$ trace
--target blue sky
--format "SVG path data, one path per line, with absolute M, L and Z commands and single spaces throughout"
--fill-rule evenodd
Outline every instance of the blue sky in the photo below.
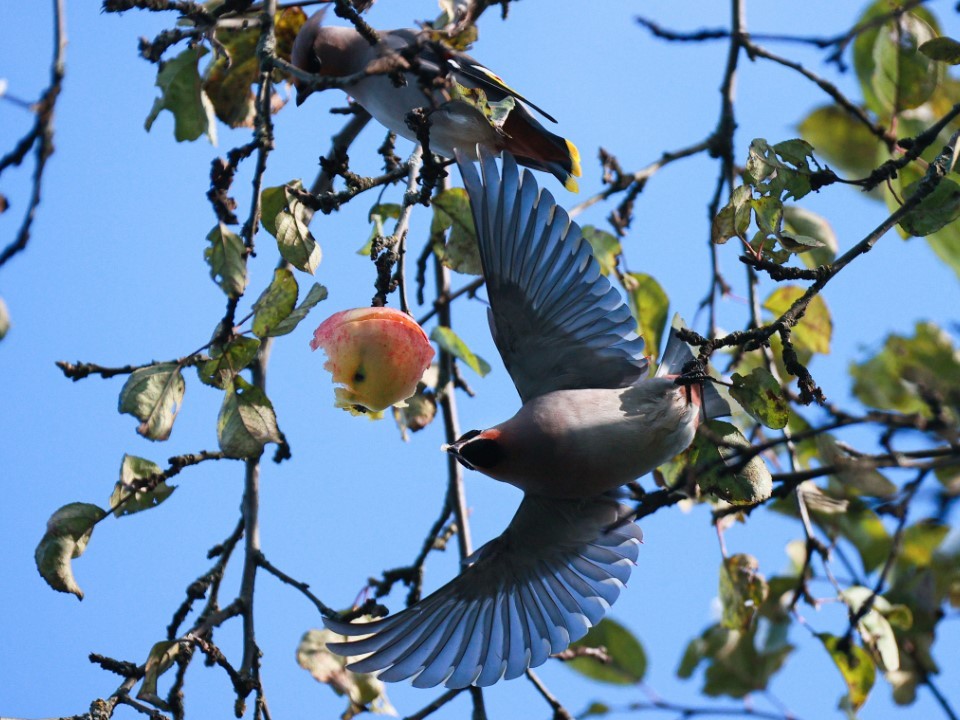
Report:
M 30 248 L 0 271 L 0 290 L 14 324 L 0 348 L 4 398 L 0 412 L 0 472 L 4 501 L 0 644 L 0 716 L 45 717 L 81 713 L 92 699 L 112 693 L 118 680 L 86 661 L 89 651 L 142 663 L 151 644 L 161 639 L 186 586 L 209 567 L 205 551 L 228 535 L 235 525 L 243 482 L 240 464 L 208 463 L 179 475 L 175 494 L 157 510 L 100 524 L 75 570 L 85 601 L 51 591 L 36 574 L 32 553 L 51 512 L 69 501 L 107 504 L 124 452 L 164 463 L 168 456 L 214 448 L 220 396 L 188 373 L 184 405 L 169 443 L 155 444 L 136 436 L 134 420 L 115 411 L 122 379 L 69 382 L 54 365 L 55 359 L 117 365 L 180 357 L 206 342 L 222 314 L 223 296 L 203 261 L 204 237 L 216 221 L 205 197 L 211 159 L 248 140 L 248 133 L 220 128 L 219 144 L 174 142 L 170 114 L 161 115 L 149 134 L 142 127 L 155 95 L 155 68 L 135 55 L 138 36 L 154 37 L 168 19 L 154 14 L 103 15 L 95 3 L 73 2 L 68 10 L 67 76 L 56 116 L 56 153 L 50 161 Z M 335 410 L 329 376 L 308 345 L 314 326 L 334 311 L 369 304 L 374 276 L 369 260 L 356 254 L 369 235 L 370 196 L 311 226 L 325 253 L 316 277 L 331 293 L 298 330 L 276 343 L 267 388 L 293 449 L 293 460 L 263 469 L 262 543 L 267 557 L 336 608 L 349 605 L 369 576 L 411 562 L 442 503 L 446 477 L 439 422 L 404 445 L 391 421 L 373 422 Z M 563 205 L 575 204 L 601 189 L 597 147 L 608 148 L 630 170 L 705 138 L 716 124 L 725 44 L 665 45 L 634 24 L 637 13 L 678 29 L 723 26 L 728 4 L 711 1 L 579 2 L 512 2 L 507 23 L 492 9 L 484 15 L 472 54 L 559 119 L 559 132 L 578 144 L 585 163 L 580 196 L 568 194 L 551 178 L 539 177 Z M 680 682 L 673 674 L 686 643 L 713 621 L 720 550 L 706 509 L 662 511 L 642 523 L 646 541 L 630 585 L 610 614 L 636 632 L 650 655 L 649 685 L 667 700 L 699 705 L 700 677 Z M 833 281 L 825 294 L 835 322 L 833 350 L 810 367 L 832 400 L 848 403 L 846 367 L 894 331 L 908 333 L 917 319 L 955 322 L 960 301 L 957 279 L 922 243 L 890 235 Z M 624 242 L 629 268 L 657 276 L 677 310 L 701 330 L 706 319 L 695 314 L 709 277 L 706 206 L 715 178 L 715 162 L 700 157 L 676 163 L 655 176 L 637 201 L 635 222 Z M 264 654 L 264 682 L 274 717 L 333 717 L 345 704 L 298 667 L 293 656 L 302 632 L 321 624 L 314 608 L 296 593 L 263 575 L 257 591 L 257 632 Z M 809 83 L 782 69 L 741 60 L 736 157 L 743 161 L 750 138 L 788 139 L 805 113 L 826 100 Z M 302 178 L 308 185 L 343 118 L 325 112 L 343 104 L 343 94 L 332 90 L 279 113 L 266 185 Z M 49 3 L 8 3 L 0 29 L 0 71 L 13 95 L 33 100 L 47 82 L 51 40 Z M 454 326 L 495 369 L 483 380 L 464 371 L 478 397 L 459 399 L 462 429 L 487 427 L 512 415 L 520 403 L 492 345 L 479 301 L 455 306 Z M 844 685 L 821 647 L 795 627 L 797 650 L 771 688 L 802 719 L 833 716 Z M 814 1 L 803 3 L 747 2 L 749 29 L 829 36 L 855 23 L 862 4 Z M 729 551 L 754 553 L 768 577 L 788 565 L 783 545 L 801 530 L 764 512 L 726 533 Z M 853 245 L 885 217 L 885 209 L 850 190 L 829 189 L 804 204 L 831 219 L 842 249 Z M 519 502 L 518 491 L 469 473 L 466 484 L 474 540 L 480 543 L 500 533 Z M 643 698 L 636 688 L 614 689 L 588 682 L 552 661 L 539 674 L 573 713 L 599 697 L 616 706 Z M 226 717 L 233 700 L 225 676 L 197 665 L 187 677 L 188 712 L 195 717 Z M 490 718 L 549 717 L 549 710 L 528 682 L 500 683 L 485 693 Z M 936 655 L 942 669 L 940 688 L 960 707 L 960 623 L 943 622 Z M 380 1 L 368 17 L 380 29 L 405 26 L 438 14 L 434 1 Z M 5 173 L 1 189 L 13 205 L 0 219 L 4 244 L 20 223 L 31 167 Z M 370 124 L 351 153 L 356 171 L 375 174 L 383 131 Z M 260 252 L 251 266 L 251 298 L 267 283 L 277 259 L 268 235 L 259 233 Z M 31 117 L 11 103 L 0 103 L 3 152 L 29 127 Z M 439 587 L 457 571 L 453 551 L 430 555 L 425 588 Z M 399 685 L 388 690 L 400 713 L 413 713 L 437 694 Z M 880 679 L 862 717 L 896 717 L 888 687 Z M 817 630 L 843 631 L 844 613 L 831 606 L 803 614 Z M 742 299 L 742 271 L 732 242 L 722 250 L 722 268 Z M 746 306 L 735 297 L 724 302 L 719 322 L 729 329 L 743 324 Z M 411 254 L 420 253 L 431 215 L 420 209 L 411 220 Z M 791 46 L 779 48 L 819 72 L 832 74 L 815 51 Z M 250 162 L 234 184 L 242 218 L 249 209 Z M 960 35 L 952 3 L 935 2 L 946 34 Z M 939 717 L 929 694 L 921 689 L 919 703 L 901 715 Z M 238 623 L 216 637 L 228 656 L 239 647 Z M 461 718 L 470 712 L 465 695 L 433 717 Z M 600 206 L 577 219 L 602 226 L 608 208 Z M 384 202 L 400 202 L 400 186 L 386 190 Z M 856 94 L 850 75 L 836 79 L 842 89 Z M 240 581 L 236 572 L 227 576 L 225 597 Z M 395 591 L 389 606 L 399 608 L 405 593 Z

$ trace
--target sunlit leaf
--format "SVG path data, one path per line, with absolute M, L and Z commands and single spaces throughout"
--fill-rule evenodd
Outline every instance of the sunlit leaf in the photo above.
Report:
M 203 79 L 203 89 L 210 98 L 218 118 L 230 127 L 252 127 L 256 112 L 254 94 L 251 87 L 259 78 L 259 59 L 256 54 L 260 33 L 259 28 L 231 29 L 221 27 L 216 29 L 216 38 L 227 55 L 218 55 L 206 68 Z
M 475 372 L 482 377 L 489 373 L 491 368 L 488 363 L 479 356 L 474 354 L 451 328 L 443 326 L 436 326 L 430 334 L 430 339 L 442 349 L 462 361 Z
M 764 461 L 756 454 L 744 463 L 738 449 L 750 449 L 750 443 L 734 425 L 717 420 L 708 420 L 698 431 L 693 444 L 684 454 L 702 491 L 716 496 L 725 501 L 735 505 L 746 505 L 758 503 L 769 498 L 772 491 L 772 477 Z
M 588 241 L 604 275 L 609 275 L 615 271 L 622 248 L 618 239 L 612 234 L 591 225 L 587 225 L 582 228 L 582 237 Z
M 378 237 L 383 237 L 389 234 L 385 228 L 385 221 L 388 219 L 398 219 L 402 211 L 402 205 L 394 203 L 378 203 L 371 208 L 368 214 L 368 218 L 372 224 L 371 232 L 366 243 L 357 253 L 361 255 L 369 256 L 371 252 L 374 240 Z
M 308 630 L 302 637 L 296 652 L 298 664 L 307 671 L 319 682 L 329 685 L 338 695 L 347 697 L 350 703 L 348 710 L 343 717 L 350 717 L 366 710 L 374 713 L 396 715 L 396 711 L 390 703 L 383 683 L 371 674 L 351 672 L 345 668 L 351 660 L 327 650 L 327 642 L 342 642 L 348 638 L 325 630 Z
M 271 283 L 253 305 L 254 315 L 252 330 L 255 335 L 262 338 L 274 334 L 274 328 L 289 316 L 295 307 L 299 289 L 292 272 L 284 268 L 277 268 Z
M 169 362 L 152 365 L 135 370 L 130 376 L 122 388 L 119 399 L 119 412 L 133 415 L 142 421 L 137 429 L 138 433 L 151 440 L 163 441 L 169 437 L 185 391 L 185 384 L 178 364 Z
M 858 624 L 858 631 L 865 646 L 871 650 L 879 661 L 879 667 L 886 671 L 897 671 L 900 666 L 900 654 L 893 628 L 883 613 L 890 610 L 890 603 L 881 596 L 873 596 L 873 591 L 868 588 L 860 586 L 852 586 L 841 591 L 841 597 L 848 606 L 851 613 L 856 614 L 873 597 L 872 606 L 864 615 Z
M 881 27 L 874 42 L 872 51 L 874 64 L 872 87 L 884 109 L 897 113 L 903 110 L 917 107 L 929 99 L 942 77 L 943 66 L 918 51 L 918 47 L 936 36 L 934 29 L 913 13 L 904 13 L 899 19 L 887 23 Z
M 802 348 L 814 353 L 829 354 L 833 328 L 831 316 L 826 304 L 821 295 L 816 295 L 810 301 L 802 318 L 797 325 L 792 328 L 792 338 L 796 348 Z M 804 288 L 792 285 L 780 285 L 764 302 L 763 307 L 777 317 L 782 316 L 805 292 Z
M 292 332 L 307 315 L 313 307 L 327 298 L 328 292 L 326 288 L 318 283 L 314 283 L 298 306 L 294 309 L 283 319 L 277 323 L 267 334 L 272 337 L 284 335 Z
M 916 236 L 926 236 L 934 233 L 960 217 L 960 184 L 948 177 L 942 179 L 930 195 L 924 198 L 916 208 L 905 215 L 899 224 L 907 233 Z M 904 199 L 912 195 L 916 190 L 919 183 L 915 181 L 903 189 Z
M 844 639 L 824 633 L 816 635 L 821 641 L 840 671 L 848 690 L 847 700 L 854 711 L 858 710 L 865 702 L 874 684 L 876 672 L 871 658 L 863 648 Z
M 164 62 L 157 75 L 156 84 L 161 90 L 161 97 L 157 98 L 145 122 L 145 128 L 149 131 L 161 111 L 168 110 L 174 115 L 175 123 L 174 133 L 176 141 L 194 141 L 206 132 L 212 144 L 216 142 L 216 127 L 212 104 L 202 90 L 198 67 L 199 59 L 208 52 L 207 48 L 199 44 L 193 47 L 188 47 L 175 57 Z
M 211 246 L 204 250 L 204 257 L 210 267 L 210 276 L 221 288 L 228 297 L 233 298 L 239 297 L 247 287 L 248 278 L 246 260 L 246 250 L 242 239 L 223 224 L 219 223 L 206 237 Z
M 810 175 L 820 168 L 813 156 L 813 146 L 801 139 L 794 139 L 781 142 L 771 146 L 764 139 L 754 139 L 751 143 L 743 177 L 746 183 L 753 186 L 761 195 L 773 197 L 779 200 L 800 199 L 812 190 Z
M 322 258 L 320 247 L 310 232 L 308 226 L 312 213 L 296 196 L 292 190 L 303 190 L 302 184 L 298 179 L 283 186 L 264 189 L 261 194 L 262 213 L 261 222 L 264 228 L 277 239 L 279 251 L 282 257 L 298 269 L 313 274 L 316 270 Z
M 180 643 L 176 641 L 161 641 L 153 645 L 145 663 L 143 680 L 140 689 L 137 694 L 137 698 L 163 709 L 168 709 L 167 703 L 159 696 L 157 686 L 159 677 L 172 667 L 180 651 Z
M 233 339 L 222 347 L 215 345 L 211 347 L 211 359 L 197 366 L 197 370 L 200 380 L 206 384 L 222 389 L 226 388 L 237 374 L 248 366 L 255 358 L 260 347 L 260 339 L 240 336 Z
M 726 629 L 745 630 L 749 628 L 760 606 L 766 599 L 768 592 L 768 586 L 763 576 L 759 574 L 759 564 L 755 557 L 745 554 L 736 554 L 724 559 L 719 576 L 719 595 L 723 610 L 721 623 Z
M 898 562 L 916 568 L 929 566 L 933 561 L 935 551 L 940 547 L 950 530 L 949 526 L 932 521 L 928 521 L 915 524 L 906 528 L 903 534 Z
M 774 647 L 756 648 L 756 628 L 744 632 L 725 628 L 718 624 L 710 627 L 699 637 L 688 645 L 677 673 L 679 677 L 690 677 L 699 664 L 706 662 L 703 692 L 709 696 L 725 695 L 736 698 L 741 698 L 751 693 L 764 690 L 772 677 L 780 668 L 793 648 L 787 643 L 776 643 Z
M 76 595 L 79 599 L 83 600 L 83 593 L 75 581 L 72 570 L 71 560 L 80 556 L 84 551 L 91 537 L 95 524 L 108 513 L 95 505 L 77 502 L 66 505 L 57 510 L 48 520 L 45 532 L 35 551 L 35 560 L 38 571 L 45 581 L 55 590 Z
M 159 482 L 149 489 L 138 489 L 136 481 L 160 475 L 163 471 L 157 464 L 140 457 L 124 454 L 122 461 L 119 479 L 110 498 L 110 505 L 116 517 L 133 514 L 157 506 L 169 497 L 176 488 L 163 481 Z
M 463 188 L 451 188 L 438 193 L 433 199 L 434 214 L 431 226 L 431 236 L 434 241 L 434 248 L 442 263 L 456 272 L 479 276 L 482 272 L 475 228 L 467 194 Z M 449 237 L 443 242 L 443 235 L 450 229 Z
M 589 656 L 577 657 L 564 664 L 591 679 L 614 684 L 629 685 L 641 682 L 646 674 L 647 658 L 642 646 L 630 631 L 610 618 L 605 618 L 597 625 L 591 628 L 586 636 L 572 644 L 570 648 L 603 648 L 610 662 L 606 663 Z
M 719 212 L 712 222 L 711 238 L 714 243 L 722 244 L 732 237 L 739 237 L 746 240 L 746 233 L 750 224 L 752 208 L 752 189 L 747 185 L 741 185 L 734 189 L 728 202 Z
M 669 299 L 659 282 L 653 276 L 643 273 L 626 273 L 623 278 L 624 286 L 628 293 L 628 298 L 631 310 L 637 321 L 637 331 L 644 339 L 645 346 L 654 355 L 660 346 L 667 320 L 669 304 Z
M 817 108 L 799 123 L 798 129 L 804 139 L 812 145 L 818 155 L 826 159 L 828 163 L 855 177 L 863 177 L 869 175 L 885 155 L 885 146 L 869 129 L 863 122 L 854 118 L 848 111 L 837 105 L 826 105 Z
M 232 385 L 227 388 L 218 420 L 218 439 L 220 447 L 227 457 L 242 458 L 256 458 L 260 456 L 266 443 L 272 442 L 277 443 L 281 442 L 281 438 L 272 404 L 263 391 L 245 381 L 241 376 L 237 376 Z
M 800 206 L 787 204 L 784 208 L 784 231 L 780 239 L 783 244 L 783 237 L 788 235 L 792 238 L 810 238 L 817 242 L 812 247 L 806 241 L 801 244 L 805 247 L 792 250 L 792 252 L 802 252 L 801 258 L 807 266 L 813 268 L 833 262 L 837 252 L 838 246 L 836 236 L 830 224 L 822 217 Z
M 731 377 L 733 385 L 729 392 L 737 402 L 756 420 L 771 429 L 780 429 L 786 426 L 789 417 L 787 400 L 780 384 L 767 369 L 758 366 L 745 376 L 735 373 Z

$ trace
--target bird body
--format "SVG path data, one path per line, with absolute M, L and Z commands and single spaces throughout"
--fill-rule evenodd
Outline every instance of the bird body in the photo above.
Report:
M 521 176 L 513 156 L 504 152 L 502 175 L 489 151 L 480 148 L 481 179 L 468 156 L 457 156 L 471 205 L 490 306 L 488 316 L 496 344 L 524 404 L 512 418 L 489 429 L 470 431 L 445 448 L 467 467 L 524 490 L 524 497 L 508 528 L 465 561 L 467 566 L 457 578 L 404 611 L 369 623 L 353 624 L 323 619 L 329 628 L 355 640 L 327 645 L 334 653 L 361 657 L 347 667 L 358 672 L 376 672 L 383 681 L 410 679 L 416 687 L 485 685 L 516 677 L 561 651 L 599 622 L 623 589 L 637 560 L 642 534 L 616 496 L 616 488 L 659 466 L 691 444 L 700 419 L 730 411 L 711 384 L 676 382 L 694 355 L 678 336 L 676 319 L 655 377 L 647 377 L 648 363 L 630 310 L 601 271 L 588 242 L 546 190 L 541 193 L 528 170 Z
M 298 34 L 291 55 L 293 64 L 303 70 L 324 76 L 345 77 L 362 72 L 386 53 L 416 53 L 419 74 L 404 72 L 405 84 L 398 88 L 388 74 L 373 74 L 359 79 L 345 90 L 377 120 L 393 132 L 417 142 L 416 132 L 407 124 L 407 115 L 416 108 L 426 108 L 430 122 L 429 143 L 431 151 L 452 158 L 457 150 L 475 158 L 477 145 L 496 153 L 507 148 L 523 165 L 553 173 L 570 191 L 578 189 L 574 177 L 581 175 L 578 150 L 571 142 L 547 130 L 525 106 L 536 109 L 551 121 L 556 121 L 504 83 L 502 79 L 469 56 L 432 39 L 423 31 L 402 29 L 379 32 L 382 47 L 374 47 L 353 28 L 321 25 L 322 12 L 311 17 Z M 513 106 L 502 122 L 491 122 L 478 107 L 483 101 L 469 102 L 459 97 L 455 86 L 468 90 L 481 90 L 486 101 L 496 104 L 512 98 Z M 297 80 L 297 105 L 301 104 L 312 91 L 308 85 Z M 421 78 L 432 78 L 435 87 L 427 91 L 421 85 Z

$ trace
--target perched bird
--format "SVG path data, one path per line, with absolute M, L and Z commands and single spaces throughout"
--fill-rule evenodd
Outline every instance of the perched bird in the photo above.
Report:
M 502 678 L 514 678 L 565 648 L 601 620 L 628 580 L 642 537 L 627 508 L 616 500 L 615 489 L 672 458 L 690 444 L 701 418 L 729 413 L 729 408 L 711 383 L 679 384 L 676 379 L 694 355 L 672 330 L 657 374 L 647 378 L 648 363 L 630 311 L 601 270 L 579 228 L 546 191 L 541 193 L 528 170 L 521 177 L 513 157 L 504 152 L 502 178 L 491 155 L 481 150 L 482 181 L 469 158 L 458 157 L 471 204 L 490 304 L 489 318 L 496 345 L 524 403 L 516 416 L 489 429 L 468 432 L 446 448 L 465 466 L 524 490 L 524 499 L 506 531 L 473 554 L 459 577 L 399 614 L 361 625 L 323 620 L 336 633 L 367 638 L 327 645 L 336 654 L 364 657 L 348 666 L 354 671 L 377 672 L 382 681 L 412 678 L 415 687 L 488 685 Z
M 577 191 L 576 177 L 581 175 L 579 152 L 571 142 L 548 131 L 531 113 L 528 106 L 552 122 L 556 120 L 504 83 L 502 79 L 469 56 L 455 50 L 432 38 L 428 32 L 409 29 L 380 31 L 381 44 L 389 51 L 415 56 L 418 73 L 405 72 L 406 85 L 397 88 L 387 74 L 375 74 L 362 78 L 345 90 L 376 119 L 396 134 L 415 141 L 418 137 L 405 121 L 409 112 L 422 106 L 430 115 L 429 144 L 431 151 L 453 158 L 455 150 L 474 154 L 477 144 L 496 152 L 505 149 L 512 153 L 522 165 L 551 173 L 571 191 Z M 352 27 L 321 26 L 322 11 L 313 15 L 300 30 L 292 49 L 291 62 L 301 70 L 322 76 L 345 77 L 361 72 L 384 55 L 384 48 L 373 46 Z M 295 81 L 297 88 L 296 102 L 299 106 L 314 90 L 306 83 Z M 512 106 L 505 119 L 490 119 L 482 112 L 499 103 L 501 112 Z M 463 91 L 483 91 L 470 100 L 465 97 Z M 421 84 L 426 80 L 435 88 L 425 92 Z

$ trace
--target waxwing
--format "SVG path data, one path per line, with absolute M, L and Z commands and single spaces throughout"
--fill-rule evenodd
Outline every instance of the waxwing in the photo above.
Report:
M 496 153 L 506 148 L 521 165 L 551 173 L 571 191 L 577 191 L 576 177 L 581 175 L 579 152 L 571 142 L 548 131 L 531 113 L 530 107 L 552 122 L 556 120 L 504 83 L 502 79 L 469 56 L 453 49 L 433 38 L 429 32 L 410 29 L 380 31 L 381 45 L 373 46 L 352 27 L 322 26 L 322 11 L 313 15 L 302 27 L 294 43 L 291 58 L 294 65 L 304 71 L 324 76 L 343 77 L 359 73 L 391 51 L 416 58 L 418 73 L 405 72 L 405 86 L 397 87 L 388 75 L 376 74 L 361 78 L 345 90 L 379 122 L 395 133 L 414 141 L 418 138 L 406 121 L 408 112 L 423 107 L 430 118 L 429 143 L 431 151 L 452 158 L 456 150 L 474 156 L 477 144 Z M 505 119 L 489 120 L 478 107 L 489 107 L 505 102 L 513 105 Z M 308 84 L 296 80 L 298 106 L 314 91 Z M 435 89 L 424 91 L 422 83 L 431 81 Z M 479 89 L 483 94 L 465 99 L 468 93 Z
M 327 645 L 335 654 L 361 657 L 347 667 L 358 672 L 377 672 L 381 681 L 412 679 L 415 687 L 487 685 L 516 677 L 567 647 L 600 621 L 627 583 L 643 536 L 615 495 L 618 487 L 656 468 L 689 446 L 701 419 L 729 413 L 729 407 L 711 383 L 678 384 L 677 379 L 694 355 L 672 329 L 657 373 L 651 377 L 633 316 L 619 293 L 604 276 L 579 228 L 526 170 L 521 177 L 514 157 L 504 152 L 502 177 L 491 154 L 480 150 L 481 177 L 468 157 L 458 157 L 472 209 L 489 299 L 489 319 L 495 342 L 523 403 L 514 417 L 490 429 L 468 432 L 446 449 L 467 467 L 522 489 L 525 497 L 505 532 L 473 553 L 460 576 L 421 601 L 396 614 L 368 623 L 323 622 L 335 632 L 360 639 Z

